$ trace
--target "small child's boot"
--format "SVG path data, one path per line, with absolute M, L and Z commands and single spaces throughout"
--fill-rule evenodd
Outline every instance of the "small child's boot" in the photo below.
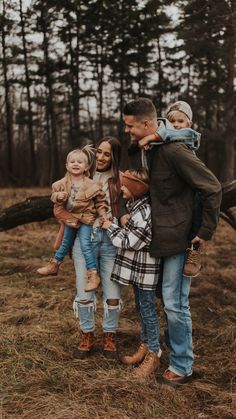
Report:
M 37 272 L 38 273 L 43 276 L 56 276 L 58 273 L 59 267 L 62 262 L 57 260 L 53 258 L 51 259 L 50 259 L 46 266 L 43 267 L 38 269 Z
M 200 248 L 196 249 L 192 248 L 194 247 L 192 245 L 191 248 L 187 249 L 187 256 L 186 261 L 184 267 L 183 275 L 187 277 L 195 277 L 199 275 L 201 267 L 201 255 Z
M 122 363 L 123 363 L 130 366 L 132 365 L 139 364 L 143 361 L 148 352 L 148 348 L 146 343 L 142 342 L 135 353 L 132 355 L 126 355 L 121 358 Z
M 100 277 L 97 271 L 98 270 L 93 269 L 89 269 L 88 271 L 87 269 L 87 283 L 85 288 L 85 292 L 88 292 L 96 290 L 99 286 L 100 282 Z

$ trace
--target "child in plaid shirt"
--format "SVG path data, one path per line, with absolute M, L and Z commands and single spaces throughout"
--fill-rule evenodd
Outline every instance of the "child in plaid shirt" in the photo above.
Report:
M 147 193 L 149 188 L 147 174 L 143 171 L 125 171 L 121 176 L 122 185 L 121 189 L 123 196 L 127 201 L 127 207 L 130 217 L 124 227 L 119 227 L 117 224 L 107 220 L 103 224 L 103 228 L 107 229 L 107 233 L 111 240 L 114 246 L 118 247 L 111 278 L 111 280 L 123 285 L 133 284 L 136 308 L 140 318 L 141 328 L 141 342 L 137 351 L 131 356 L 124 356 L 121 361 L 127 365 L 134 365 L 140 363 L 139 367 L 134 370 L 134 376 L 138 378 L 145 378 L 156 372 L 159 368 L 161 352 L 159 340 L 159 322 L 156 309 L 155 296 L 155 292 L 159 276 L 160 267 L 160 263 L 159 259 L 151 257 L 149 253 L 149 245 L 151 241 L 151 210 Z

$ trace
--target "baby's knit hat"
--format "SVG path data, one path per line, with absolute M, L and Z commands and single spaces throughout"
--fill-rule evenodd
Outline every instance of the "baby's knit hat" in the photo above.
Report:
M 182 112 L 188 117 L 190 121 L 192 121 L 193 115 L 193 114 L 192 110 L 190 106 L 187 102 L 183 101 L 178 101 L 168 107 L 166 114 L 167 116 L 170 112 L 174 111 L 178 111 Z
M 126 186 L 127 188 L 135 199 L 140 198 L 145 195 L 148 191 L 149 189 L 149 185 L 143 181 L 132 174 L 131 174 L 128 170 L 121 174 L 122 185 Z

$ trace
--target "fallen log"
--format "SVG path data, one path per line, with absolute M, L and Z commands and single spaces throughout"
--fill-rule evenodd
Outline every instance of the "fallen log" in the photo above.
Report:
M 0 231 L 3 231 L 11 229 L 23 224 L 43 221 L 53 217 L 53 205 L 49 196 L 32 196 L 23 201 L 0 211 Z M 236 180 L 222 185 L 222 193 L 223 191 L 220 216 L 236 230 L 236 216 L 231 209 L 236 206 Z
M 23 201 L 4 209 L 0 211 L 0 231 L 8 230 L 24 224 L 39 221 L 43 221 L 53 217 L 53 204 L 50 199 L 50 196 L 32 196 Z

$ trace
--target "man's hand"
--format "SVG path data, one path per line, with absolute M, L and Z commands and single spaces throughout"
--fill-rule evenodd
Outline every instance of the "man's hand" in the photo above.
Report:
M 206 250 L 207 246 L 207 244 L 206 240 L 202 239 L 198 236 L 196 236 L 191 242 L 192 244 L 199 243 L 201 251 L 202 251 Z

